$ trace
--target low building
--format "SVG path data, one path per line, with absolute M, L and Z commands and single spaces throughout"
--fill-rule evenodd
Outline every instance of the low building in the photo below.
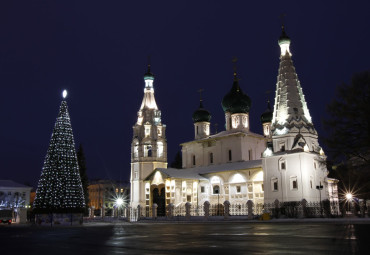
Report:
M 124 203 L 123 206 L 128 205 L 129 201 L 129 196 L 130 192 L 128 183 L 110 180 L 92 180 L 88 186 L 89 196 L 89 207 L 91 211 L 91 215 L 100 216 L 113 216 L 113 210 L 117 205 L 117 199 L 122 198 Z
M 0 180 L 0 207 L 5 208 L 29 208 L 30 206 L 30 193 L 32 189 L 32 187 L 17 183 L 11 180 Z
M 32 187 L 17 183 L 11 180 L 0 180 L 0 210 L 5 209 L 13 209 L 13 222 L 23 223 L 27 221 L 27 208 L 30 208 L 30 195 Z

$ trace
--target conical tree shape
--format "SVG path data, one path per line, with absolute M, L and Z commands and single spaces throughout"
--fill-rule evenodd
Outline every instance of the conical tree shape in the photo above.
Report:
M 44 164 L 36 193 L 36 197 L 33 205 L 36 212 L 81 212 L 85 206 L 83 190 L 80 176 L 71 123 L 68 111 L 67 102 L 63 100 L 61 104 L 59 113 L 54 127 L 49 146 L 45 159 Z

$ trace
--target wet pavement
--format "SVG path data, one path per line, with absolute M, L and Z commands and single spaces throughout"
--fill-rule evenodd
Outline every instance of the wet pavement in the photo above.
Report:
M 220 223 L 118 223 L 114 224 L 106 223 L 94 223 L 73 227 L 42 227 L 27 225 L 0 226 L 1 255 L 10 254 L 49 254 L 53 255 L 62 254 L 70 255 L 77 254 L 195 254 L 292 254 L 369 254 L 370 244 L 370 224 L 324 223 L 272 223 L 224 222 Z

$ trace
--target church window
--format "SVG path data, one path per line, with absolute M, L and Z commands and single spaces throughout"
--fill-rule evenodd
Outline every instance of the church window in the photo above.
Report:
M 317 164 L 315 160 L 314 163 L 314 169 L 317 169 Z
M 163 142 L 157 142 L 157 157 L 163 157 L 163 150 L 164 152 L 163 146 Z
M 199 126 L 196 126 L 196 133 L 198 136 L 199 132 Z
M 264 192 L 264 184 L 261 184 L 261 191 Z
M 150 127 L 152 126 L 148 125 L 145 125 L 145 135 L 146 137 L 150 136 Z
M 191 202 L 191 195 L 187 195 L 187 202 Z
M 210 152 L 209 157 L 210 164 L 213 164 L 213 153 L 211 153 Z
M 137 141 L 134 146 L 134 158 L 137 158 L 138 156 L 138 147 L 139 145 Z
M 201 193 L 205 193 L 205 187 L 203 186 L 201 186 Z
M 145 156 L 150 157 L 152 157 L 152 146 L 150 145 L 145 145 Z
M 282 152 L 285 151 L 285 144 L 282 144 L 280 147 L 280 149 Z
M 273 191 L 278 191 L 278 178 L 275 177 L 271 179 L 272 192 Z
M 213 194 L 219 194 L 220 193 L 220 189 L 218 185 L 215 185 L 213 188 Z
M 310 187 L 312 190 L 313 186 L 313 178 L 314 177 L 310 176 Z
M 298 185 L 297 178 L 296 176 L 292 177 L 290 179 L 290 187 L 292 190 L 296 190 L 298 189 Z
M 249 160 L 252 160 L 253 159 L 252 154 L 252 150 L 249 150 L 248 152 L 249 156 Z
M 196 158 L 194 154 L 192 157 L 192 163 L 194 167 L 196 164 Z
M 232 161 L 232 151 L 230 150 L 229 149 L 228 154 L 229 161 Z
M 162 135 L 162 131 L 161 127 L 157 127 L 157 133 L 158 137 L 161 137 Z
M 280 162 L 280 169 L 282 170 L 286 170 L 286 165 L 285 161 L 281 161 L 283 162 Z
M 236 187 L 236 193 L 241 193 L 241 186 L 239 185 L 237 186 Z

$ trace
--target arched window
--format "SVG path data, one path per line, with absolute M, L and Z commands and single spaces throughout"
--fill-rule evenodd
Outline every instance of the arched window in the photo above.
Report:
M 139 151 L 138 145 L 139 146 L 138 142 L 135 142 L 133 150 L 134 150 L 134 154 L 133 152 L 134 156 L 133 154 L 134 158 L 138 158 L 138 153 L 139 155 L 138 151 Z
M 163 157 L 164 148 L 163 146 L 163 142 L 157 142 L 157 157 Z
M 144 145 L 144 156 L 147 157 L 152 157 L 152 146 L 150 145 Z
M 218 185 L 214 185 L 216 186 L 213 186 L 213 194 L 220 194 L 220 187 Z

